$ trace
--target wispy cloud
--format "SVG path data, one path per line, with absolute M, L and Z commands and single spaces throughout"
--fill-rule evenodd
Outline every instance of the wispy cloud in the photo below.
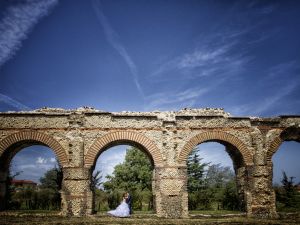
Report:
M 297 86 L 295 83 L 290 85 L 282 87 L 283 88 L 278 88 L 275 94 L 271 95 L 268 96 L 250 103 L 242 105 L 230 107 L 227 108 L 228 111 L 234 115 L 238 115 L 255 116 L 261 115 L 271 111 L 271 110 L 277 106 L 281 105 L 285 98 L 287 96 L 293 91 L 294 91 Z
M 5 10 L 3 14 L 2 20 L 0 22 L 0 67 L 15 54 L 18 49 L 22 46 L 22 41 L 27 38 L 29 33 L 42 17 L 46 16 L 50 11 L 56 4 L 59 0 L 42 0 L 44 1 L 36 0 L 25 0 L 23 1 L 13 1 L 14 4 L 9 5 Z
M 110 24 L 107 18 L 104 14 L 102 10 L 102 6 L 100 1 L 98 0 L 92 0 L 92 5 L 97 17 L 103 28 L 107 40 L 111 45 L 119 54 L 124 60 L 129 68 L 135 85 L 142 97 L 144 97 L 144 95 L 143 90 L 139 81 L 138 69 L 125 47 L 119 39 L 119 37 L 117 33 Z
M 287 76 L 292 76 L 296 74 L 297 74 L 297 77 L 299 77 L 300 67 L 299 61 L 294 60 L 292 61 L 284 62 L 270 68 L 268 72 L 267 79 L 272 79 L 277 78 L 275 79 L 282 78 L 287 78 Z M 298 69 L 298 74 L 297 72 Z
M 232 21 L 231 15 L 227 15 L 222 22 L 214 25 L 206 32 L 198 36 L 194 41 L 194 46 L 181 54 L 170 56 L 160 63 L 156 69 L 149 75 L 151 83 L 169 84 L 167 85 L 161 85 L 162 89 L 159 94 L 155 94 L 147 98 L 150 103 L 146 108 L 151 108 L 165 109 L 183 107 L 189 107 L 197 104 L 201 96 L 207 95 L 212 92 L 218 90 L 222 89 L 221 85 L 228 86 L 227 82 L 242 80 L 244 76 L 248 76 L 248 68 L 256 59 L 252 51 L 254 46 L 266 41 L 272 36 L 267 33 L 256 32 L 264 25 L 263 21 L 253 25 L 249 25 L 248 20 L 242 21 L 235 27 L 229 25 Z M 198 90 L 199 95 L 184 101 L 179 101 L 178 94 L 174 90 L 181 91 L 178 93 L 184 93 L 186 87 L 193 87 L 193 90 Z M 241 17 L 246 17 L 241 13 Z M 173 90 L 169 90 L 171 86 Z
M 300 69 L 299 63 L 295 61 L 289 61 L 272 67 L 266 72 L 266 76 L 261 80 L 260 84 L 265 86 L 261 88 L 266 88 L 268 84 L 273 88 L 269 88 L 270 92 L 264 96 L 259 96 L 259 98 L 250 103 L 232 107 L 228 108 L 231 113 L 235 115 L 259 115 L 263 114 L 268 113 L 274 108 L 287 102 L 286 97 L 296 90 L 299 89 L 300 85 L 299 69 Z M 294 82 L 289 82 L 292 78 Z M 289 100 L 290 104 L 293 100 Z
M 173 76 L 170 74 L 183 74 L 182 79 L 196 79 L 205 77 L 230 76 L 240 75 L 244 68 L 252 59 L 245 48 L 240 48 L 242 40 L 241 37 L 246 35 L 256 28 L 251 26 L 243 29 L 228 29 L 216 27 L 219 30 L 214 30 L 206 34 L 201 36 L 197 42 L 197 46 L 192 50 L 175 57 L 175 58 L 167 60 L 160 65 L 150 76 L 159 81 L 168 79 L 172 80 Z M 261 38 L 260 37 L 254 41 L 260 42 L 267 39 L 267 37 Z
M 200 96 L 210 91 L 210 88 L 191 88 L 186 90 L 177 92 L 175 90 L 173 91 L 158 93 L 148 96 L 146 99 L 148 103 L 145 109 L 146 111 L 157 110 L 174 110 L 180 108 L 188 107 L 192 107 Z
M 11 107 L 13 107 L 19 110 L 26 110 L 28 111 L 32 109 L 30 108 L 29 107 L 6 95 L 0 93 L 0 103 L 3 103 Z

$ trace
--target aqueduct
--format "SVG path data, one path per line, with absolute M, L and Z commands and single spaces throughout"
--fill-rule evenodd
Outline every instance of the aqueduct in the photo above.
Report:
M 6 112 L 0 113 L 0 209 L 5 210 L 5 199 L 7 187 L 8 167 L 13 156 L 22 148 L 35 144 L 40 144 L 50 147 L 55 153 L 62 167 L 63 173 L 63 179 L 61 195 L 62 199 L 62 214 L 67 215 L 84 216 L 92 213 L 93 194 L 90 188 L 91 171 L 98 156 L 110 146 L 117 143 L 127 143 L 138 146 L 146 152 L 153 162 L 154 167 L 153 180 L 153 191 L 157 216 L 173 218 L 188 217 L 187 169 L 186 162 L 188 155 L 196 145 L 204 142 L 215 141 L 223 144 L 232 159 L 236 174 L 240 199 L 244 204 L 248 216 L 277 217 L 274 193 L 272 186 L 272 156 L 283 141 L 293 140 L 300 141 L 300 116 L 282 116 L 271 118 L 234 117 L 220 109 L 207 108 L 203 109 L 185 109 L 174 112 L 125 112 L 113 113 L 96 110 L 88 107 L 73 110 L 45 108 L 32 111 L 20 112 Z

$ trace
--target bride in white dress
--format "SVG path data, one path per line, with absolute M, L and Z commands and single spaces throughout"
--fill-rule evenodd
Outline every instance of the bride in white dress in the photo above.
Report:
M 110 215 L 117 217 L 129 217 L 130 215 L 130 210 L 128 204 L 126 202 L 127 194 L 123 194 L 123 199 L 119 206 L 114 210 L 111 210 L 107 212 Z

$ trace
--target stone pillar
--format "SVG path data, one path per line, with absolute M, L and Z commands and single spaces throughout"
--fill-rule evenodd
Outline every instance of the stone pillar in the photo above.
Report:
M 188 197 L 186 183 L 187 182 L 185 174 L 186 174 L 186 167 L 177 167 L 174 166 L 170 167 L 165 167 L 155 168 L 156 172 L 155 173 L 155 197 L 156 203 L 155 201 L 157 215 L 160 217 L 171 218 L 181 218 L 188 217 Z
M 252 196 L 251 209 L 248 214 L 251 216 L 263 218 L 275 218 L 278 216 L 276 210 L 275 199 L 275 195 L 272 186 L 272 167 L 267 166 L 265 158 L 263 154 L 256 154 L 254 157 L 254 164 L 253 169 L 251 175 L 253 180 L 250 184 L 251 192 Z
M 246 192 L 247 186 L 246 170 L 244 166 L 236 169 L 236 184 L 239 201 L 239 208 L 242 212 L 243 211 L 247 210 L 247 204 L 246 199 L 247 199 L 246 195 L 247 191 Z
M 90 186 L 90 174 L 88 168 L 74 167 L 64 167 L 63 170 L 63 178 L 61 194 L 62 202 L 62 215 L 81 216 L 90 215 L 92 212 L 92 192 Z

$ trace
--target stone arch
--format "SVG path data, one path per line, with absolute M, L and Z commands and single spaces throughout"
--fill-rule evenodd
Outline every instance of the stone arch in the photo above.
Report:
M 62 146 L 52 137 L 44 133 L 39 132 L 35 131 L 23 131 L 21 132 L 15 133 L 8 136 L 2 140 L 0 142 L 0 157 L 2 156 L 5 151 L 6 150 L 11 146 L 18 143 L 25 141 L 32 141 L 40 143 L 49 147 L 54 151 L 59 161 L 62 166 L 66 165 L 68 162 L 68 158 L 66 153 Z
M 160 165 L 161 165 L 163 161 L 162 158 L 160 151 L 152 141 L 143 135 L 136 132 L 128 131 L 115 131 L 117 132 L 112 132 L 104 135 L 104 136 L 98 138 L 92 145 L 89 149 L 84 159 L 84 166 L 89 167 L 93 166 L 96 160 L 97 155 L 98 155 L 100 150 L 105 148 L 109 146 L 111 143 L 118 142 L 129 142 L 136 143 L 144 148 L 152 158 L 155 166 Z
M 285 129 L 276 137 L 274 139 L 270 144 L 268 149 L 267 152 L 266 160 L 268 165 L 272 164 L 272 158 L 275 153 L 276 153 L 280 146 L 284 141 L 295 141 L 300 142 L 300 127 L 289 127 Z
M 185 164 L 188 156 L 194 147 L 201 143 L 209 141 L 222 141 L 227 142 L 237 148 L 240 153 L 241 153 L 243 160 L 246 165 L 252 165 L 253 163 L 253 159 L 251 154 L 249 150 L 245 144 L 240 140 L 234 136 L 230 134 L 224 132 L 218 131 L 208 131 L 210 132 L 206 132 L 198 134 L 191 138 L 184 146 L 178 157 L 178 162 L 181 164 Z

